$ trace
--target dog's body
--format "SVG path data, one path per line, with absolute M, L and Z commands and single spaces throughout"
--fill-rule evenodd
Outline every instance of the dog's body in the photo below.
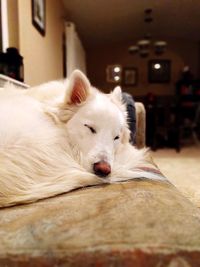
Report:
M 14 204 L 30 202 L 72 190 L 79 187 L 90 185 L 120 181 L 137 177 L 137 166 L 144 161 L 144 151 L 140 151 L 129 145 L 129 131 L 127 125 L 125 108 L 121 101 L 121 93 L 118 88 L 108 95 L 101 93 L 91 86 L 86 77 L 80 71 L 75 71 L 67 82 L 55 82 L 27 90 L 21 90 L 9 88 L 0 91 L 0 207 L 7 206 Z

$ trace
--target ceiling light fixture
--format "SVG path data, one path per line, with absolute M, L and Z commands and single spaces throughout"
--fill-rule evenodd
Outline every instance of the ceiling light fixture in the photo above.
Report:
M 138 54 L 138 52 L 141 57 L 146 57 L 149 55 L 151 47 L 153 49 L 156 55 L 160 55 L 164 53 L 167 45 L 167 42 L 162 40 L 158 40 L 154 42 L 151 41 L 152 37 L 151 33 L 149 32 L 147 32 L 143 38 L 139 40 L 138 40 L 136 44 L 132 45 L 128 48 L 129 53 L 132 54 Z M 144 22 L 149 25 L 153 22 L 152 9 L 149 8 L 144 11 Z

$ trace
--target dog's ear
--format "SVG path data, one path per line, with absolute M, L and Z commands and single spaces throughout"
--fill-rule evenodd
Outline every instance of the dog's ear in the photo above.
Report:
M 122 91 L 120 86 L 116 86 L 113 91 L 112 93 L 112 97 L 116 99 L 121 102 L 122 100 Z
M 86 101 L 87 98 L 90 94 L 91 90 L 91 86 L 89 81 L 85 75 L 80 71 L 78 70 L 74 70 L 69 79 L 69 84 L 67 90 L 66 96 L 65 103 L 70 104 L 72 104 L 76 105 Z

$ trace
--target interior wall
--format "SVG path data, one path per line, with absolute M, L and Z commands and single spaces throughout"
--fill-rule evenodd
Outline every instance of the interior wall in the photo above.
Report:
M 199 54 L 198 55 L 198 77 L 200 77 L 200 42 L 199 40 L 198 45 L 199 49 L 198 50 Z
M 78 69 L 82 71 L 82 72 L 86 74 L 86 59 L 85 50 L 80 39 L 78 34 L 76 30 L 75 24 L 71 22 L 66 22 L 65 25 L 66 45 L 66 56 L 67 72 L 67 76 L 70 76 L 72 72 L 76 69 Z
M 24 73 L 25 83 L 26 83 L 32 86 L 51 80 L 60 79 L 63 77 L 63 51 L 62 47 L 63 43 L 64 23 L 64 7 L 62 1 L 46 0 L 46 35 L 43 37 L 39 32 L 32 24 L 31 1 L 23 0 L 18 1 L 19 31 L 19 43 L 20 53 L 24 58 Z
M 19 28 L 18 11 L 18 0 L 7 0 L 8 24 L 8 46 L 10 47 L 14 47 L 19 48 Z
M 188 42 L 180 40 L 169 40 L 168 42 L 169 44 L 166 51 L 164 55 L 160 56 L 156 56 L 152 53 L 148 58 L 142 58 L 138 55 L 130 55 L 128 52 L 128 48 L 131 43 L 127 43 L 123 44 L 113 45 L 109 47 L 101 47 L 91 48 L 87 51 L 88 75 L 93 85 L 100 88 L 106 92 L 108 92 L 113 89 L 117 85 L 106 83 L 106 69 L 107 65 L 118 64 L 122 65 L 122 67 L 133 67 L 137 68 L 138 74 L 138 82 L 136 86 L 130 87 L 124 86 L 122 81 L 121 85 L 124 90 L 136 96 L 145 95 L 149 92 L 154 93 L 158 95 L 173 95 L 175 91 L 175 84 L 179 77 L 184 66 L 185 65 L 189 65 L 195 77 L 198 73 L 199 48 L 197 43 Z M 149 83 L 148 80 L 148 61 L 152 59 L 166 59 L 171 60 L 171 79 L 170 83 L 161 84 Z

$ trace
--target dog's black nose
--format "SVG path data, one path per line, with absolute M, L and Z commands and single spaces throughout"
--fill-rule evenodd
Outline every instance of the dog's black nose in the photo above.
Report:
M 100 161 L 100 162 L 95 163 L 93 167 L 94 172 L 97 176 L 101 177 L 105 177 L 109 175 L 111 172 L 111 167 L 109 163 L 108 165 L 108 163 L 104 161 Z

